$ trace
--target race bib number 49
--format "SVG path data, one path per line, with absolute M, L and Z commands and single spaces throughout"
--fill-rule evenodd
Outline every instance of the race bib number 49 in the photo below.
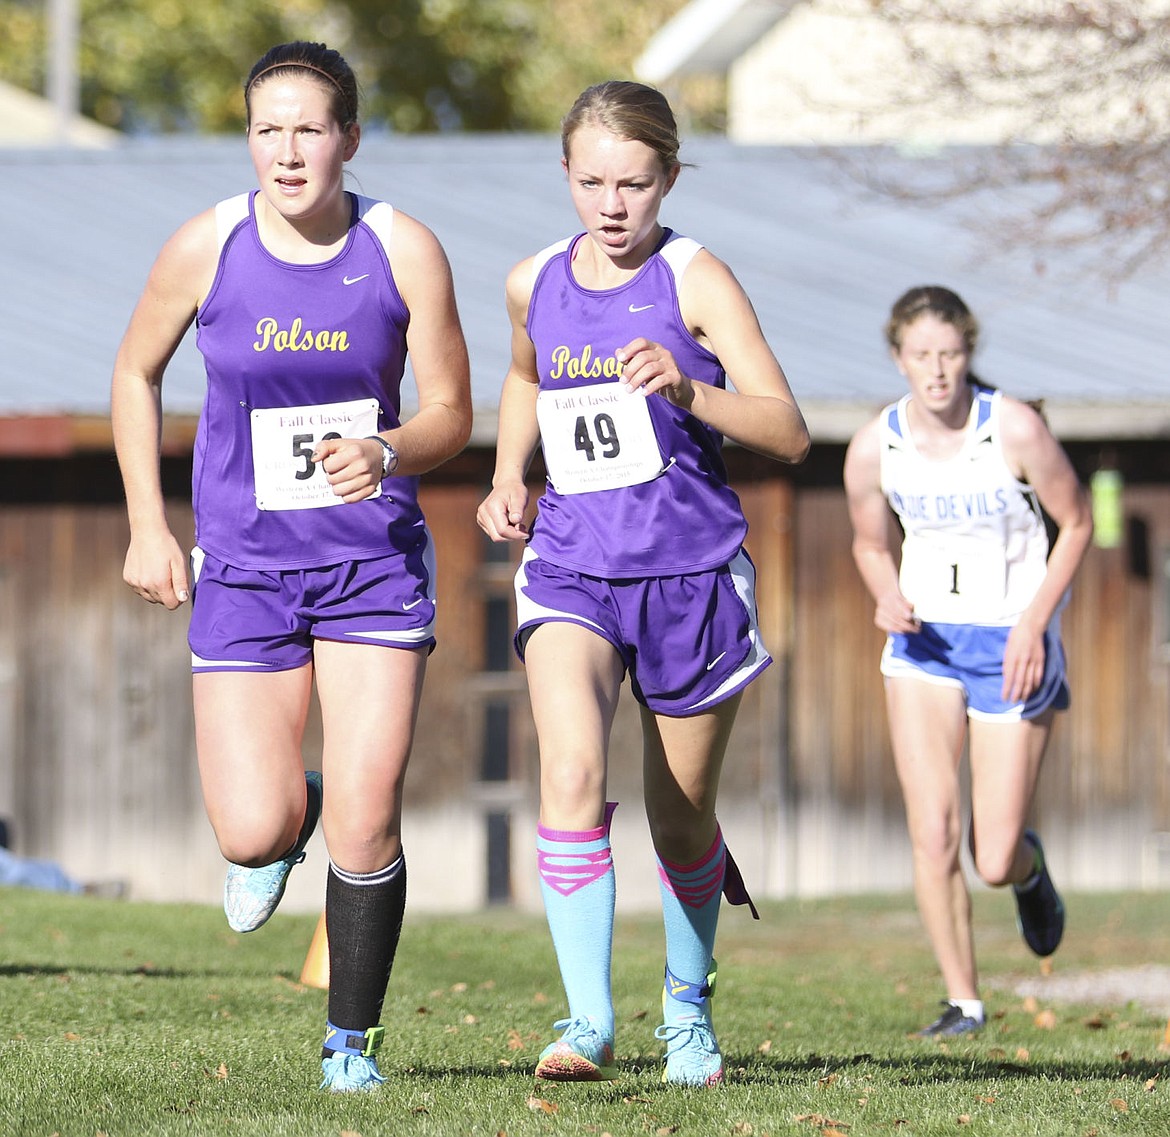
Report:
M 550 481 L 558 493 L 568 495 L 625 487 L 650 481 L 662 473 L 663 463 L 647 404 L 648 397 L 638 391 L 631 392 L 615 382 L 557 391 L 540 391 L 537 400 L 537 415 L 545 461 Z
M 318 508 L 344 504 L 343 500 L 334 494 L 323 469 L 310 459 L 316 444 L 322 440 L 338 438 L 364 438 L 378 431 L 378 402 L 367 399 L 320 405 L 284 408 L 257 409 L 251 412 L 251 431 L 256 503 L 260 510 L 273 511 Z M 371 496 L 380 496 L 380 487 Z

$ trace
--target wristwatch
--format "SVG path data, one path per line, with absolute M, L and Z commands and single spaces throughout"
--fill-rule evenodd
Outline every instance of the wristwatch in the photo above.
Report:
M 396 449 L 380 435 L 375 434 L 366 438 L 376 441 L 383 448 L 382 459 L 382 478 L 385 479 L 396 471 L 399 461 L 399 455 Z

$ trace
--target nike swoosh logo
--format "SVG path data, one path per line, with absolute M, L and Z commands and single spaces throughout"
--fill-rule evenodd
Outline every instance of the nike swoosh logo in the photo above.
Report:
M 410 602 L 402 602 L 402 609 L 405 611 L 409 611 L 421 604 L 424 598 L 418 598 Z
M 706 670 L 709 671 L 713 669 L 728 652 L 724 651 L 713 660 L 706 665 Z
M 636 313 L 651 309 L 656 306 L 654 304 L 650 304 L 638 306 L 631 304 L 627 307 L 630 313 Z
M 369 277 L 369 272 L 355 277 L 344 276 L 342 283 L 347 286 L 357 283 Z

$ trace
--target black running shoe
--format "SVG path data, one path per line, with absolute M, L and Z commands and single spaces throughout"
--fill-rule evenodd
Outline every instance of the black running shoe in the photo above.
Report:
M 1039 855 L 1040 864 L 1038 880 L 1025 891 L 1013 884 L 1018 913 L 1018 927 L 1029 948 L 1038 956 L 1045 957 L 1055 952 L 1063 936 L 1065 917 L 1064 905 L 1050 877 L 1039 838 L 1032 830 L 1026 830 L 1024 836 L 1032 844 Z
M 944 1012 L 935 1022 L 915 1033 L 914 1037 L 931 1038 L 952 1037 L 977 1032 L 985 1025 L 983 1020 L 964 1015 L 960 1007 L 950 1002 L 943 1002 Z

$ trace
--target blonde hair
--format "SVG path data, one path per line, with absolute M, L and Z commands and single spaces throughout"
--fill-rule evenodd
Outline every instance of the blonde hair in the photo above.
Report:
M 676 120 L 667 100 L 657 89 L 634 81 L 611 80 L 591 86 L 579 96 L 562 122 L 561 138 L 563 157 L 569 162 L 572 137 L 583 126 L 595 125 L 604 128 L 620 138 L 641 142 L 655 152 L 666 172 L 682 164 L 678 160 L 679 142 Z

